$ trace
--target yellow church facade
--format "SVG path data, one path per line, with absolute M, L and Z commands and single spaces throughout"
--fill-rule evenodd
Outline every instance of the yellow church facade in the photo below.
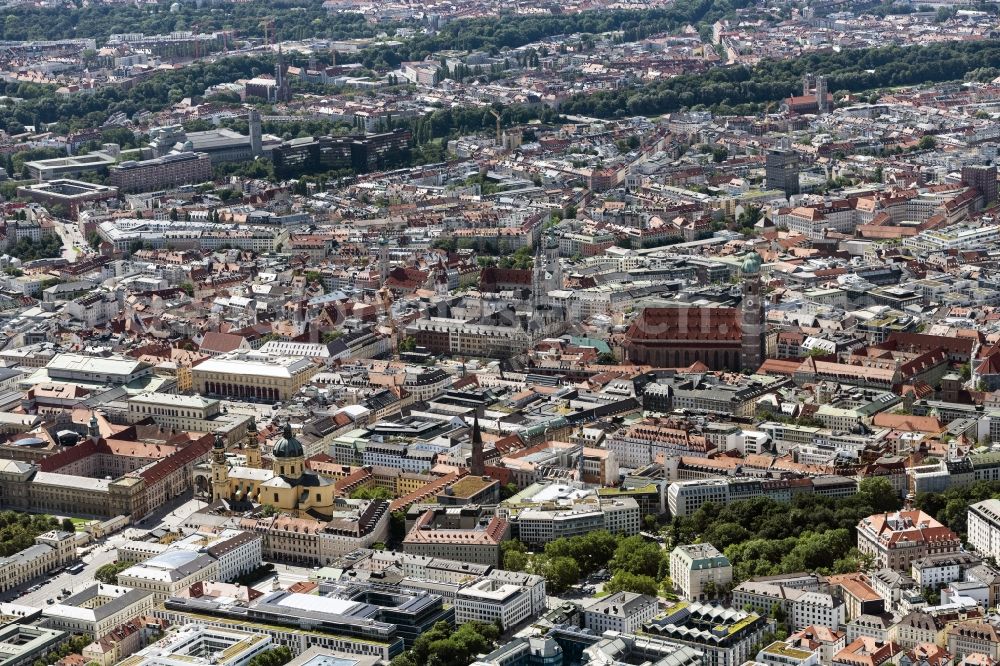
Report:
M 211 469 L 213 500 L 244 501 L 274 507 L 278 512 L 300 517 L 332 518 L 335 500 L 335 487 L 333 481 L 305 468 L 303 445 L 293 436 L 290 425 L 286 423 L 281 440 L 276 443 L 272 452 L 273 463 L 271 470 L 262 467 L 256 427 L 251 423 L 244 447 L 247 466 L 230 466 L 226 459 L 224 442 L 220 436 L 216 438 Z

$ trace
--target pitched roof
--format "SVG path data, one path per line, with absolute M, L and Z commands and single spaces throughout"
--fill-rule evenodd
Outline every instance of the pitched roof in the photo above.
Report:
M 733 308 L 669 307 L 667 308 L 645 308 L 628 330 L 627 338 L 633 340 L 677 340 L 692 341 L 739 340 L 741 336 L 739 309 Z
M 233 351 L 239 349 L 241 344 L 245 343 L 245 338 L 239 335 L 217 332 L 208 332 L 205 335 L 200 346 L 201 350 L 221 353 Z

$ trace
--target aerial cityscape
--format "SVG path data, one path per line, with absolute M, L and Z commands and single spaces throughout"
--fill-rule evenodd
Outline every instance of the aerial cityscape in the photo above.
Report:
M 0 0 L 0 666 L 1000 666 L 1000 4 L 983 0 L 172 0 Z

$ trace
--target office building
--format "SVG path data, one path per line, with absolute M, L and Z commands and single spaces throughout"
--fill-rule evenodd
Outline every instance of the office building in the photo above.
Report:
M 211 159 L 207 153 L 181 152 L 141 161 L 125 161 L 111 168 L 110 173 L 110 183 L 123 192 L 146 192 L 199 183 L 212 179 L 213 175 Z
M 756 654 L 756 663 L 768 666 L 820 666 L 818 651 L 813 651 L 796 646 L 787 641 L 774 641 Z
M 114 200 L 119 196 L 117 188 L 99 184 L 67 179 L 57 179 L 35 184 L 24 185 L 17 188 L 17 196 L 43 204 L 50 212 L 74 220 L 78 219 L 80 209 L 88 203 L 101 201 Z
M 723 597 L 733 580 L 732 566 L 728 559 L 710 543 L 679 545 L 670 553 L 670 575 L 674 585 L 683 599 L 691 601 L 701 601 Z
M 53 570 L 66 565 L 76 559 L 76 542 L 75 533 L 55 530 L 37 536 L 33 545 L 4 558 L 0 558 L 0 592 L 5 592 L 44 575 Z
M 459 590 L 453 601 L 456 623 L 460 625 L 466 622 L 475 621 L 487 623 L 499 622 L 505 631 L 533 617 L 531 594 L 531 588 L 506 581 L 488 578 L 466 586 Z
M 276 174 L 288 176 L 306 173 L 352 169 L 357 174 L 404 164 L 408 153 L 411 134 L 409 130 L 397 129 L 389 132 L 356 136 L 349 135 L 339 136 L 303 137 L 286 141 L 272 150 Z
M 171 597 L 153 611 L 155 616 L 173 623 L 198 622 L 206 626 L 243 630 L 251 622 L 255 631 L 269 635 L 274 642 L 288 646 L 296 656 L 310 647 L 319 646 L 358 655 L 376 656 L 388 662 L 438 622 L 454 623 L 454 608 L 444 604 L 441 596 L 432 593 L 386 588 L 358 582 L 349 585 L 321 584 L 317 595 L 278 590 L 249 601 L 241 601 L 228 596 L 213 597 L 189 592 L 188 596 Z
M 788 196 L 800 193 L 799 178 L 799 157 L 793 150 L 775 149 L 767 152 L 765 164 L 765 185 L 768 190 L 781 190 Z
M 23 666 L 34 663 L 65 641 L 69 637 L 66 632 L 54 629 L 44 628 L 26 624 L 10 623 L 0 629 L 0 666 Z
M 183 550 L 168 551 L 126 569 L 118 574 L 117 579 L 119 585 L 153 593 L 154 602 L 160 602 L 201 581 L 219 579 L 219 562 L 208 554 L 204 554 Z
M 969 505 L 968 511 L 968 543 L 983 557 L 1000 558 L 1000 500 L 994 499 L 989 499 Z
M 653 619 L 658 610 L 658 602 L 656 597 L 631 592 L 621 591 L 596 600 L 584 609 L 583 626 L 601 636 L 605 631 L 614 631 L 624 633 L 637 633 L 645 623 Z
M 430 557 L 444 558 L 478 564 L 501 566 L 501 542 L 510 538 L 510 523 L 502 517 L 485 515 L 478 506 L 458 507 L 443 507 L 425 510 L 416 520 L 403 541 L 403 549 L 408 553 Z
M 105 152 L 93 152 L 85 155 L 60 157 L 47 159 L 27 161 L 23 164 L 33 179 L 48 181 L 75 177 L 85 173 L 96 173 L 110 168 L 116 161 L 115 157 Z
M 256 656 L 275 647 L 268 635 L 251 631 L 241 631 L 204 626 L 196 623 L 187 624 L 121 662 L 119 666 L 189 666 L 193 663 L 209 663 L 215 666 L 245 666 Z
M 928 515 L 918 510 L 871 515 L 861 520 L 858 525 L 858 548 L 864 554 L 871 554 L 875 560 L 875 566 L 907 571 L 915 560 L 934 555 L 958 552 L 961 548 L 961 541 L 958 535 Z
M 152 592 L 103 583 L 94 583 L 54 604 L 43 608 L 43 615 L 46 619 L 47 626 L 72 633 L 86 634 L 96 639 L 104 636 L 117 627 L 134 618 L 146 615 L 153 607 Z
M 799 479 L 777 479 L 773 480 L 744 477 L 720 478 L 708 478 L 674 482 L 667 489 L 668 510 L 672 516 L 689 516 L 706 503 L 725 505 L 731 502 L 758 497 L 767 497 L 780 501 L 790 501 L 794 493 L 812 493 L 835 497 L 846 497 L 857 493 L 857 479 L 830 475 Z
M 978 190 L 982 197 L 984 207 L 996 202 L 998 193 L 997 168 L 995 165 L 968 165 L 961 168 L 961 178 L 963 183 Z
M 739 666 L 755 656 L 754 648 L 761 640 L 769 625 L 768 620 L 758 614 L 730 608 L 693 602 L 678 602 L 644 625 L 643 633 L 672 642 L 691 647 L 703 653 L 705 666 Z
M 785 611 L 789 624 L 795 632 L 812 625 L 823 626 L 837 631 L 845 623 L 847 608 L 843 602 L 834 598 L 831 594 L 764 582 L 746 581 L 735 588 L 732 593 L 733 605 L 738 608 L 752 607 L 760 612 L 769 613 L 775 603 Z

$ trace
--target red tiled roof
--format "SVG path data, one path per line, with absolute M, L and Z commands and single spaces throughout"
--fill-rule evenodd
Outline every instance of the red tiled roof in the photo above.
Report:
M 646 308 L 628 330 L 627 338 L 633 340 L 672 340 L 695 341 L 739 340 L 741 336 L 739 310 L 734 308 L 668 307 L 666 308 Z
M 200 350 L 224 353 L 237 350 L 244 341 L 242 336 L 233 334 L 217 332 L 213 332 L 206 333 L 200 346 Z

